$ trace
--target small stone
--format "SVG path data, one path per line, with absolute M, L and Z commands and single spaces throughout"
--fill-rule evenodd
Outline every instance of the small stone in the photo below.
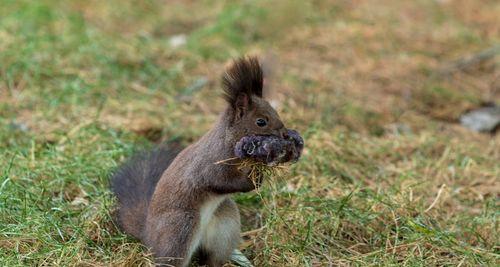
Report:
M 175 35 L 169 38 L 169 44 L 172 48 L 176 48 L 185 45 L 187 41 L 187 38 L 185 34 L 177 34 L 179 35 Z
M 460 121 L 462 125 L 474 131 L 479 132 L 491 132 L 495 131 L 500 124 L 500 106 L 494 105 L 473 110 L 465 114 L 460 117 Z

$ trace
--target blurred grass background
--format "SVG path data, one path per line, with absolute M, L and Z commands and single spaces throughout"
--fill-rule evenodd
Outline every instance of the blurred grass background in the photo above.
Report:
M 121 233 L 111 221 L 115 202 L 107 186 L 110 172 L 137 149 L 151 147 L 164 140 L 179 139 L 186 144 L 206 133 L 223 107 L 218 80 L 229 59 L 246 54 L 259 55 L 265 63 L 270 101 L 276 106 L 288 127 L 298 129 L 306 139 L 305 155 L 286 176 L 259 192 L 236 196 L 243 216 L 244 240 L 240 249 L 258 266 L 327 266 L 338 265 L 471 266 L 500 264 L 498 224 L 499 206 L 500 148 L 498 135 L 472 133 L 455 122 L 463 112 L 483 104 L 500 101 L 499 57 L 463 69 L 448 71 L 456 60 L 500 43 L 500 2 L 492 0 L 344 1 L 132 1 L 28 1 L 0 0 L 0 262 L 2 266 L 60 265 L 65 266 L 146 266 L 152 264 L 146 250 L 136 241 Z

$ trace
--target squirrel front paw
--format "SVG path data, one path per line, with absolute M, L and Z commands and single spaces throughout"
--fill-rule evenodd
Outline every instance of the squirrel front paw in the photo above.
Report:
M 260 187 L 262 184 L 264 179 L 264 175 L 262 172 L 258 172 L 258 171 L 250 167 L 245 167 L 241 169 L 241 171 L 246 179 L 250 180 L 256 189 Z

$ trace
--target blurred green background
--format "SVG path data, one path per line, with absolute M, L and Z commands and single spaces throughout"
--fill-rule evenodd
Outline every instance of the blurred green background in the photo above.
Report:
M 466 63 L 483 51 L 496 51 L 500 40 L 500 5 L 499 1 L 433 0 L 401 1 L 392 0 L 370 1 L 157 1 L 26 1 L 0 0 L 0 262 L 2 266 L 60 265 L 65 266 L 132 266 L 153 264 L 146 250 L 136 241 L 120 232 L 111 220 L 115 202 L 108 188 L 108 179 L 112 170 L 134 152 L 174 138 L 188 145 L 206 132 L 224 107 L 220 89 L 220 76 L 230 59 L 247 54 L 260 56 L 266 71 L 266 96 L 277 109 L 288 127 L 298 129 L 307 140 L 304 157 L 285 175 L 267 184 L 261 192 L 235 196 L 242 213 L 244 231 L 241 251 L 258 266 L 402 265 L 407 266 L 460 265 L 464 266 L 499 265 L 498 207 L 500 167 L 499 135 L 476 133 L 459 125 L 459 116 L 472 109 L 500 101 L 498 53 L 490 53 L 482 60 Z

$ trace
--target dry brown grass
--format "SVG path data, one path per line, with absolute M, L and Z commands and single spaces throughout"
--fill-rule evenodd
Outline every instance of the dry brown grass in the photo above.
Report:
M 265 185 L 258 194 L 238 195 L 245 233 L 243 251 L 258 266 L 443 265 L 470 266 L 499 264 L 498 208 L 500 167 L 500 136 L 469 132 L 456 123 L 462 113 L 483 103 L 500 101 L 500 77 L 498 56 L 459 71 L 443 72 L 456 60 L 500 43 L 500 4 L 494 0 L 340 1 L 239 2 L 159 1 L 80 1 L 56 4 L 50 1 L 5 3 L 0 15 L 0 258 L 4 265 L 151 265 L 151 260 L 141 245 L 121 234 L 111 222 L 112 198 L 107 188 L 108 172 L 140 145 L 177 138 L 188 144 L 208 130 L 224 104 L 219 95 L 219 76 L 229 58 L 249 53 L 260 54 L 267 66 L 269 97 L 289 127 L 298 129 L 305 137 L 306 146 L 302 160 L 276 182 Z M 169 47 L 169 37 L 185 33 L 188 43 L 178 48 Z

